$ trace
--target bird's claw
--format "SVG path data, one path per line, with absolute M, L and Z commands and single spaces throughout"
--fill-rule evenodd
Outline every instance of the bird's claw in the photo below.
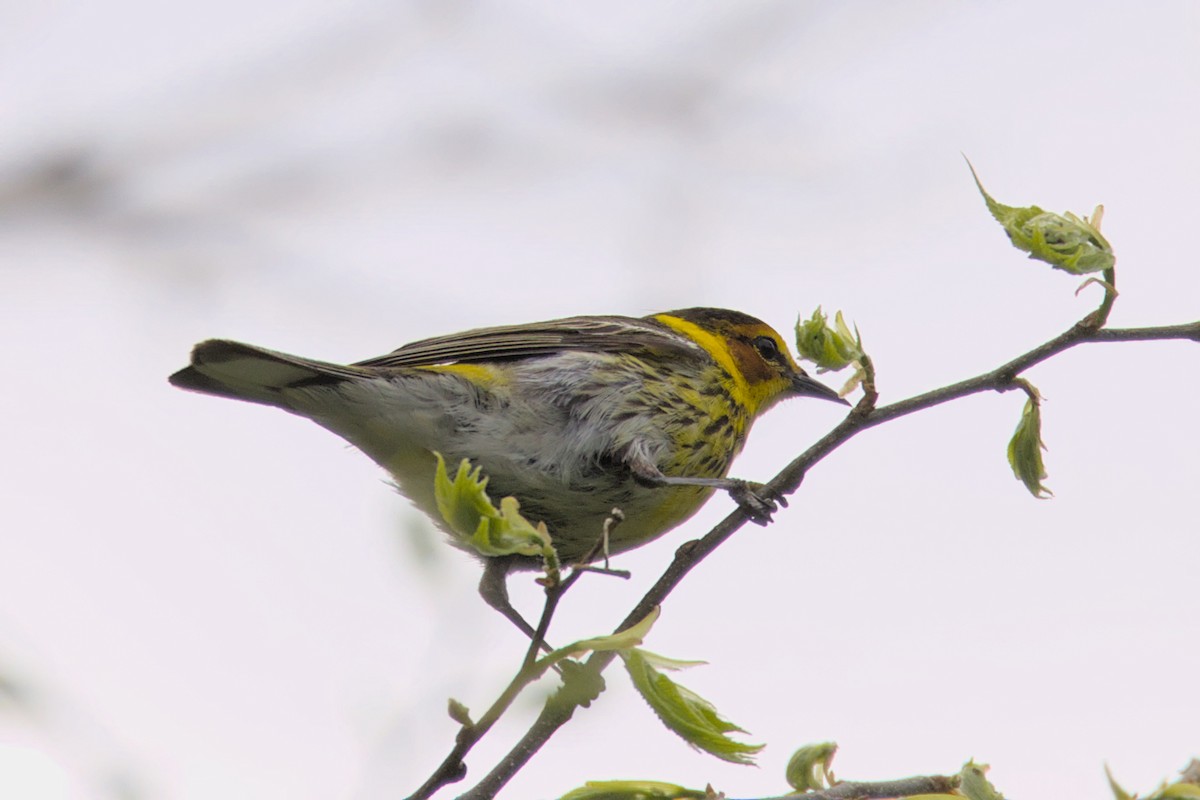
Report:
M 754 523 L 764 526 L 771 522 L 773 513 L 780 507 L 788 507 L 786 497 L 762 484 L 738 480 L 728 492 L 732 498 Z

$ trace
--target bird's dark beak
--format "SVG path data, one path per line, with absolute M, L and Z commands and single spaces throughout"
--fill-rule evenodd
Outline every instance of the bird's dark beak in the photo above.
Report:
M 799 372 L 792 378 L 792 386 L 793 394 L 797 396 L 806 396 L 826 399 L 846 405 L 851 405 L 848 401 L 838 395 L 836 391 L 815 380 L 803 372 Z

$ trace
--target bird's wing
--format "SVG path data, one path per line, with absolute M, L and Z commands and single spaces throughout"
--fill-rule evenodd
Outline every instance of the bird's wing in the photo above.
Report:
M 354 367 L 385 368 L 417 367 L 451 363 L 480 363 L 545 356 L 571 350 L 665 354 L 669 352 L 695 356 L 703 352 L 695 343 L 653 320 L 614 316 L 582 316 L 545 322 L 486 328 L 413 342 L 386 355 L 355 363 Z

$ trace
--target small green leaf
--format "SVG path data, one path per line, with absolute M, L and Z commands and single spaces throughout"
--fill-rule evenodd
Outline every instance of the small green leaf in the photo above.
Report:
M 724 734 L 745 731 L 720 717 L 713 706 L 702 698 L 671 680 L 652 665 L 652 661 L 660 657 L 634 649 L 621 652 L 626 668 L 637 690 L 664 724 L 692 746 L 726 761 L 744 764 L 752 763 L 751 756 L 762 749 L 764 745 L 754 745 L 737 742 Z
M 662 607 L 656 606 L 641 621 L 626 629 L 614 634 L 579 641 L 565 649 L 570 649 L 573 654 L 585 651 L 617 651 L 628 650 L 641 644 L 660 615 Z
M 1115 266 L 1115 256 L 1111 246 L 1098 230 L 1104 207 L 1098 205 L 1091 220 L 1085 217 L 1081 218 L 1070 212 L 1060 215 L 1045 211 L 1037 206 L 1021 207 L 1010 207 L 995 201 L 984 189 L 973 167 L 968 160 L 968 166 L 991 214 L 1001 225 L 1015 247 L 1029 254 L 1029 258 L 1040 260 L 1054 267 L 1077 275 L 1109 270 Z
M 589 781 L 582 787 L 573 790 L 562 796 L 560 800 L 700 800 L 710 797 L 707 791 L 690 789 L 671 784 L 651 781 L 618 781 Z
M 833 741 L 800 747 L 790 758 L 786 768 L 786 779 L 789 785 L 798 792 L 817 791 L 828 787 L 832 782 L 831 763 L 838 747 Z
M 672 671 L 679 671 L 693 667 L 706 665 L 708 662 L 701 660 L 686 660 L 674 659 L 646 650 L 639 650 L 640 655 L 653 667 Z
M 1007 449 L 1007 457 L 1016 478 L 1021 480 L 1034 497 L 1043 499 L 1053 494 L 1041 482 L 1047 477 L 1042 458 L 1042 451 L 1046 449 L 1041 437 L 1040 400 L 1034 394 L 1029 397 L 1022 412 L 1021 418 Z
M 556 664 L 562 665 L 565 670 L 570 662 L 568 660 L 589 651 L 628 651 L 640 645 L 661 613 L 661 607 L 655 606 L 642 620 L 629 628 L 614 634 L 577 641 L 548 653 L 540 658 L 534 665 L 537 669 L 543 672 Z
M 990 766 L 983 764 L 976 764 L 973 760 L 965 764 L 960 773 L 961 782 L 958 790 L 970 800 L 1004 800 L 1003 795 L 998 792 L 985 776 Z
M 1189 783 L 1175 783 L 1164 787 L 1154 796 L 1157 798 L 1169 798 L 1173 800 L 1177 798 L 1181 798 L 1187 800 L 1193 800 L 1200 797 L 1200 785 Z
M 801 359 L 817 364 L 818 372 L 838 371 L 848 366 L 855 365 L 863 358 L 861 337 L 857 330 L 851 332 L 840 310 L 835 315 L 834 326 L 828 324 L 827 317 L 819 306 L 809 320 L 798 320 L 795 330 L 797 346 Z
M 1111 771 L 1106 763 L 1104 767 L 1107 779 L 1114 796 L 1115 800 L 1134 800 L 1134 797 L 1127 792 L 1118 784 L 1113 776 Z
M 549 535 L 544 523 L 534 525 L 519 514 L 519 502 L 513 497 L 502 498 L 499 509 L 495 507 L 486 492 L 488 478 L 482 475 L 480 466 L 473 468 L 467 459 L 461 460 L 453 481 L 449 478 L 444 459 L 440 453 L 435 453 L 437 464 L 435 476 L 435 498 L 440 513 L 454 536 L 487 558 L 515 554 L 538 557 L 546 557 L 551 548 Z
M 640 621 L 629 628 L 615 634 L 578 641 L 553 651 L 538 659 L 532 666 L 539 676 L 557 664 L 563 682 L 553 701 L 566 706 L 578 706 L 587 707 L 605 689 L 605 683 L 595 663 L 574 661 L 573 657 L 589 651 L 614 651 L 622 654 L 633 650 L 640 644 L 659 616 L 661 609 L 656 606 Z

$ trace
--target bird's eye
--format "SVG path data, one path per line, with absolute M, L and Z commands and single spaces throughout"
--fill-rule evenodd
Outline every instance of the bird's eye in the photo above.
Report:
M 773 338 L 766 336 L 759 336 L 754 339 L 752 343 L 755 348 L 764 359 L 769 361 L 778 360 L 780 353 L 777 343 Z

